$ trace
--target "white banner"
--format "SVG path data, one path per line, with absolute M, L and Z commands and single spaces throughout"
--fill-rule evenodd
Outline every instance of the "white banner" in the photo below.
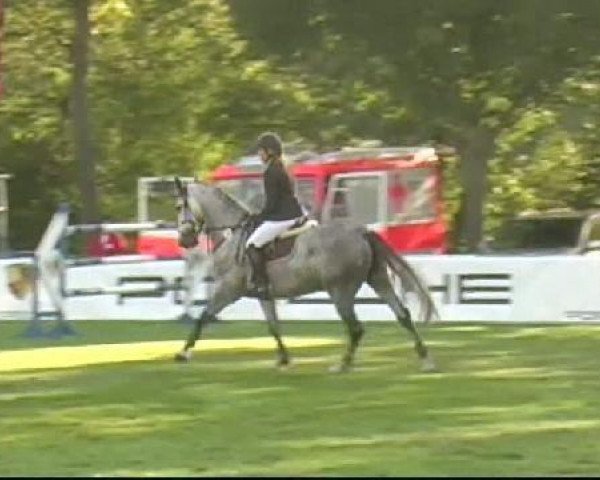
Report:
M 600 257 L 562 256 L 508 257 L 449 255 L 407 256 L 431 291 L 442 320 L 447 321 L 556 322 L 600 322 Z M 67 289 L 104 288 L 123 291 L 119 293 L 71 297 L 65 300 L 66 319 L 176 319 L 183 311 L 183 291 L 171 289 L 182 282 L 185 263 L 181 260 L 105 264 L 71 267 L 67 270 L 66 285 Z M 4 318 L 29 318 L 31 314 L 31 291 L 27 282 L 31 263 L 29 259 L 0 259 L 0 315 Z M 283 320 L 321 320 L 339 319 L 326 293 L 317 293 L 290 300 L 278 300 L 278 311 Z M 363 286 L 357 296 L 356 312 L 361 320 L 395 320 L 391 310 L 379 300 L 368 286 Z M 226 308 L 219 316 L 224 319 L 247 320 L 263 318 L 258 302 L 253 299 L 243 298 Z M 199 313 L 206 297 L 206 283 L 201 282 L 196 288 L 195 299 Z M 41 302 L 43 309 L 52 308 L 48 298 L 42 289 Z M 409 294 L 407 301 L 414 315 L 418 314 Z M 160 286 L 172 288 L 164 291 L 153 288 Z M 137 287 L 144 291 L 132 293 Z

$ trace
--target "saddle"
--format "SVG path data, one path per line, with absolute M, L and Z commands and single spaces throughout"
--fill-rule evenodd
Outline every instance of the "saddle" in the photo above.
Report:
M 296 221 L 291 227 L 263 247 L 264 249 L 265 260 L 268 261 L 279 259 L 289 255 L 292 251 L 296 240 L 299 235 L 319 225 L 317 221 L 304 216 Z

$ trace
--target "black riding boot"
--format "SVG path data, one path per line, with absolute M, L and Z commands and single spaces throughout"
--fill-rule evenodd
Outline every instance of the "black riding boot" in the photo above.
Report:
M 247 251 L 252 267 L 251 288 L 254 295 L 260 299 L 269 299 L 270 295 L 266 267 L 266 261 L 264 257 L 263 250 L 252 245 L 248 247 Z

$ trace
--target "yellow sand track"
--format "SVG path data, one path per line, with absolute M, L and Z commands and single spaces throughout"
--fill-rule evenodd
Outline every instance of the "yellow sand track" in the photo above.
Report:
M 38 348 L 34 349 L 5 351 L 0 353 L 0 372 L 12 372 L 26 370 L 55 369 L 77 367 L 88 365 L 150 360 L 172 356 L 182 348 L 184 342 L 179 340 L 112 344 L 102 344 L 79 346 Z M 196 352 L 226 350 L 269 350 L 277 348 L 275 342 L 272 337 L 257 337 L 238 339 L 206 339 L 199 341 L 196 347 Z M 285 337 L 286 347 L 310 347 L 334 345 L 340 342 L 334 339 L 303 337 Z

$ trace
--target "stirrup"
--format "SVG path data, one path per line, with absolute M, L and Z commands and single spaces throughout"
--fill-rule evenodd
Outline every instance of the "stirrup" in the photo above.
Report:
M 259 299 L 264 300 L 268 300 L 272 299 L 269 287 L 262 285 L 251 285 L 248 289 L 248 296 Z
M 256 298 L 263 299 L 267 300 L 271 298 L 271 293 L 270 286 L 268 282 L 264 282 L 257 281 L 256 277 L 254 277 L 255 273 L 253 271 L 253 275 L 251 276 L 247 285 L 247 291 L 249 296 Z

